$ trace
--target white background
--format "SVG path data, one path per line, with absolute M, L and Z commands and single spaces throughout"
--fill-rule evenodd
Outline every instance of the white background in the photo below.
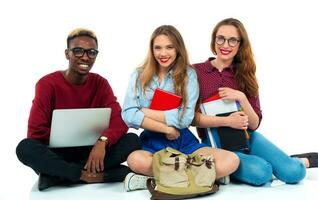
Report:
M 212 55 L 209 48 L 212 29 L 218 21 L 228 17 L 234 17 L 242 21 L 249 34 L 257 65 L 257 74 L 260 87 L 260 98 L 264 117 L 259 131 L 289 154 L 311 151 L 318 151 L 317 140 L 317 87 L 318 83 L 317 70 L 317 57 L 318 35 L 317 27 L 318 11 L 314 1 L 276 1 L 230 0 L 226 1 L 204 0 L 191 1 L 181 0 L 119 0 L 113 1 L 83 0 L 53 1 L 34 0 L 22 1 L 11 0 L 0 2 L 0 55 L 1 61 L 0 96 L 1 137 L 0 142 L 0 200 L 27 199 L 32 186 L 38 178 L 30 168 L 22 165 L 16 158 L 15 148 L 19 141 L 25 137 L 29 111 L 34 94 L 34 85 L 39 78 L 52 71 L 66 69 L 68 63 L 64 56 L 67 34 L 76 27 L 85 27 L 94 30 L 98 36 L 100 53 L 92 71 L 100 74 L 109 80 L 120 103 L 122 103 L 130 74 L 143 60 L 146 54 L 151 33 L 157 27 L 163 24 L 173 24 L 183 35 L 192 63 L 202 62 Z

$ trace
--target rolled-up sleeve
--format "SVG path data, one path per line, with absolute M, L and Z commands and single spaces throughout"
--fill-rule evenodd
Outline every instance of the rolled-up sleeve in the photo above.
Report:
M 166 111 L 165 112 L 165 117 L 166 123 L 168 126 L 172 126 L 177 128 L 180 129 L 189 127 L 194 117 L 195 110 L 195 106 L 199 96 L 199 87 L 196 73 L 194 69 L 190 68 L 188 68 L 188 75 L 187 92 L 188 102 L 185 108 L 183 107 L 185 106 L 181 106 L 180 109 L 174 109 Z M 183 109 L 185 109 L 185 111 L 183 115 L 182 114 Z
M 123 119 L 128 127 L 139 129 L 144 118 L 144 113 L 140 111 L 141 107 L 140 106 L 139 99 L 139 95 L 137 91 L 136 90 L 136 81 L 138 77 L 138 72 L 136 69 L 131 76 L 128 87 L 126 91 L 126 93 L 121 114 Z
M 260 126 L 262 119 L 262 111 L 260 105 L 259 95 L 255 96 L 257 97 L 248 97 L 248 100 L 256 113 L 258 115 L 259 119 L 259 123 L 256 129 L 255 130 Z

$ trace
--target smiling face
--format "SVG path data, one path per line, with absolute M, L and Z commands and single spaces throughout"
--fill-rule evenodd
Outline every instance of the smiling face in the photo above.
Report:
M 217 58 L 223 61 L 224 62 L 232 62 L 235 56 L 238 52 L 240 44 L 239 39 L 240 41 L 240 37 L 239 33 L 235 27 L 231 25 L 222 25 L 224 26 L 220 26 L 216 33 L 215 44 L 215 51 L 217 55 Z M 222 42 L 222 38 L 223 40 L 223 45 Z
M 158 63 L 159 65 L 159 69 L 167 71 L 175 60 L 177 56 L 176 48 L 168 36 L 161 34 L 154 39 L 153 44 L 153 54 L 155 59 Z
M 93 66 L 96 58 L 92 58 L 87 55 L 88 51 L 84 52 L 83 56 L 79 57 L 77 54 L 79 53 L 76 50 L 79 48 L 83 48 L 84 50 L 91 49 L 89 50 L 96 49 L 97 49 L 97 45 L 94 39 L 90 37 L 86 36 L 78 36 L 71 40 L 69 45 L 69 49 L 65 50 L 65 53 L 66 57 L 69 61 L 69 67 L 67 72 L 67 76 L 77 77 L 86 76 L 89 72 Z

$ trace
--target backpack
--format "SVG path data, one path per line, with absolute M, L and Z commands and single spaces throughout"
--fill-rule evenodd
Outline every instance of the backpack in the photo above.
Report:
M 148 179 L 147 184 L 148 189 L 152 195 L 151 200 L 168 200 L 189 198 L 211 194 L 218 191 L 218 185 L 214 184 L 216 175 L 214 159 L 212 155 L 202 156 L 195 153 L 187 155 L 180 152 L 172 148 L 169 147 L 157 152 L 153 156 L 153 168 L 154 178 Z

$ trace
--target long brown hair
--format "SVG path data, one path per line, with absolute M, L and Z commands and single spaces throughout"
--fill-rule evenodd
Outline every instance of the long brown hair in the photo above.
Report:
M 240 46 L 238 51 L 233 60 L 233 64 L 236 70 L 235 73 L 235 79 L 237 83 L 240 90 L 246 94 L 254 97 L 258 95 L 258 89 L 259 89 L 256 77 L 256 67 L 250 42 L 246 30 L 243 25 L 239 20 L 232 18 L 228 18 L 219 22 L 215 27 L 212 33 L 212 38 L 210 46 L 213 53 L 216 55 L 215 44 L 216 33 L 221 26 L 226 25 L 230 25 L 234 26 L 237 30 L 240 36 Z
M 141 83 L 141 87 L 144 93 L 146 88 L 150 82 L 153 75 L 158 74 L 159 70 L 159 66 L 154 56 L 153 49 L 153 44 L 156 37 L 160 35 L 165 35 L 170 39 L 176 50 L 177 55 L 175 60 L 172 64 L 171 68 L 173 69 L 172 75 L 174 88 L 176 94 L 182 97 L 182 104 L 185 109 L 188 100 L 187 97 L 187 84 L 188 80 L 187 69 L 190 65 L 188 56 L 184 42 L 182 37 L 178 30 L 174 27 L 170 25 L 162 25 L 154 30 L 154 32 L 152 33 L 149 45 L 148 53 L 143 64 L 139 68 L 141 72 L 139 78 Z

